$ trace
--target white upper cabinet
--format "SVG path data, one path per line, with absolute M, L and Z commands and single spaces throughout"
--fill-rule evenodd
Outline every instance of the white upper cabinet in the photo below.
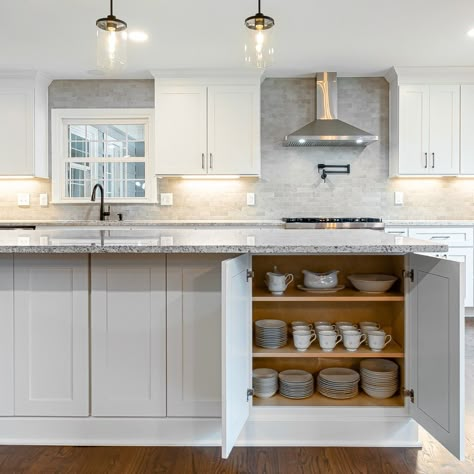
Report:
M 0 176 L 31 177 L 48 178 L 48 88 L 50 81 L 40 74 L 23 73 L 11 74 L 0 74 L 0 140 L 2 144 L 2 152 L 0 160 Z
M 164 255 L 93 255 L 91 259 L 91 358 L 92 382 L 91 399 L 93 416 L 166 416 L 166 260 Z
M 474 95 L 474 85 L 461 85 L 461 126 L 460 149 L 460 172 L 464 175 L 474 175 Z
M 155 78 L 156 140 L 156 174 L 167 176 L 206 175 L 223 175 L 258 176 L 260 172 L 260 78 L 256 76 L 230 79 L 226 77 L 216 78 L 197 77 L 177 78 L 164 78 L 157 72 Z
M 398 137 L 393 133 L 391 139 L 398 140 L 398 162 L 392 170 L 394 175 L 459 175 L 459 147 L 460 125 L 459 119 L 460 101 L 459 85 L 400 85 L 399 90 L 399 130 Z
M 409 357 L 407 366 L 409 387 L 414 390 L 414 402 L 409 404 L 411 416 L 456 457 L 463 460 L 465 443 L 464 428 L 464 320 L 461 316 L 462 301 L 460 265 L 456 262 L 419 255 L 410 255 L 410 266 L 414 271 L 414 280 L 410 287 L 408 300 L 409 314 Z

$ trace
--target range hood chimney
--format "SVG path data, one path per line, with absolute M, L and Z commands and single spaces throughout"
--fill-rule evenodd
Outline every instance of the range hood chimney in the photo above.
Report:
M 364 147 L 378 140 L 378 137 L 337 119 L 337 74 L 333 72 L 323 72 L 316 75 L 316 119 L 298 130 L 285 137 L 283 144 L 285 146 L 357 146 Z

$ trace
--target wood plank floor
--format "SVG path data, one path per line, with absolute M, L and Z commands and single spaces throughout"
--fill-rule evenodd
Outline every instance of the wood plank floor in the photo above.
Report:
M 235 448 L 228 460 L 220 460 L 220 448 L 186 448 L 82 447 L 0 446 L 0 473 L 27 473 L 142 474 L 154 473 L 193 474 L 320 474 L 402 474 L 406 473 L 441 474 L 474 474 L 474 317 L 466 323 L 466 462 L 460 463 L 427 433 L 422 433 L 423 449 L 375 448 Z

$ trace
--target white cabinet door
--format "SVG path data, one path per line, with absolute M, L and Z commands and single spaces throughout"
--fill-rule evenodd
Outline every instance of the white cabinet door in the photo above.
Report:
M 459 122 L 460 108 L 460 85 L 431 85 L 430 88 L 430 156 L 429 165 L 431 174 L 455 175 L 459 173 L 459 161 L 460 157 L 459 150 L 460 128 Z
M 410 255 L 410 268 L 414 270 L 414 282 L 410 284 L 407 301 L 409 314 L 407 335 L 410 349 L 407 364 L 409 387 L 414 390 L 414 403 L 409 405 L 411 416 L 453 454 L 461 460 L 464 456 L 464 319 L 461 314 L 462 302 L 461 279 L 461 271 L 459 263 L 420 255 Z
M 198 175 L 207 173 L 207 88 L 203 86 L 157 86 L 155 90 L 156 144 L 156 173 L 160 175 Z
M 91 267 L 91 328 L 92 416 L 166 416 L 166 263 L 164 255 L 93 255 Z
M 251 257 L 247 254 L 239 256 L 222 262 L 222 370 L 222 458 L 228 457 L 250 414 L 251 399 L 246 392 L 252 388 L 252 286 L 248 273 L 251 268 Z
M 226 175 L 230 174 L 245 175 L 258 175 L 260 171 L 260 108 L 258 88 L 254 86 L 209 86 L 208 91 L 208 128 L 209 160 L 208 169 L 210 174 Z
M 14 348 L 13 307 L 13 254 L 9 255 L 0 255 L 0 388 L 0 416 L 12 416 L 14 413 L 14 371 L 13 352 Z
M 5 88 L 0 87 L 0 143 L 2 143 L 2 152 L 0 160 L 0 175 L 6 176 L 10 175 L 19 176 L 34 176 L 34 92 L 32 88 L 17 89 Z
M 202 255 L 169 255 L 167 265 L 167 417 L 219 417 L 221 413 L 221 270 L 222 256 Z
M 399 110 L 399 175 L 421 175 L 430 173 L 429 164 L 429 86 L 419 85 L 407 86 L 409 85 L 400 85 Z
M 88 259 L 87 255 L 16 255 L 14 261 L 15 374 L 15 415 L 50 416 L 87 416 L 89 412 L 89 349 L 88 340 L 89 334 Z
M 474 175 L 474 92 L 474 85 L 462 85 L 461 89 L 460 138 L 460 174 L 465 175 Z

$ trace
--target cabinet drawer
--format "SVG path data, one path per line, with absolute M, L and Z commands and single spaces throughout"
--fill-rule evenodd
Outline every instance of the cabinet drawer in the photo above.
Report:
M 473 235 L 473 227 L 416 227 L 414 228 L 409 228 L 409 237 L 426 240 L 431 240 L 435 242 L 449 245 L 451 247 L 463 247 L 473 245 L 474 240 Z
M 403 236 L 407 237 L 408 235 L 408 228 L 406 227 L 385 227 L 385 233 L 399 236 Z

